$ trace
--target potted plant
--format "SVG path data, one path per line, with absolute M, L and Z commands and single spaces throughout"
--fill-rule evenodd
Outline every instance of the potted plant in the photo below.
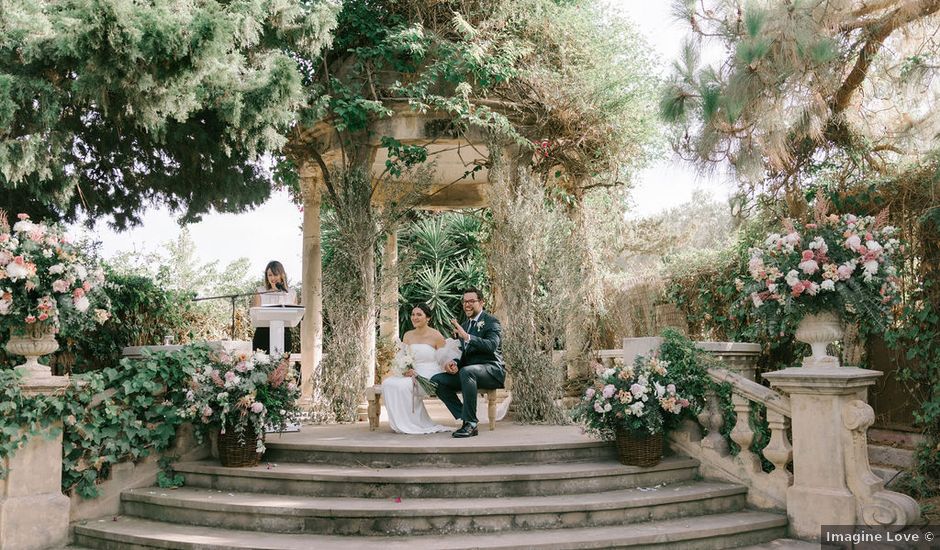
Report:
M 52 376 L 49 367 L 38 363 L 38 357 L 54 352 L 59 347 L 54 337 L 62 324 L 83 324 L 104 323 L 111 316 L 106 308 L 94 306 L 107 300 L 98 292 L 104 281 L 104 273 L 81 249 L 73 244 L 59 225 L 33 222 L 25 212 L 18 215 L 18 221 L 11 226 L 4 211 L 0 210 L 0 330 L 10 335 L 6 348 L 9 353 L 26 357 L 28 361 L 16 369 L 29 379 L 48 379 Z
M 682 411 L 690 405 L 689 400 L 681 396 L 678 389 L 669 376 L 669 363 L 655 355 L 638 357 L 633 365 L 624 365 L 623 360 L 614 360 L 612 367 L 596 366 L 596 378 L 583 394 L 581 402 L 573 411 L 574 418 L 582 424 L 587 432 L 602 439 L 615 441 L 620 461 L 626 465 L 652 466 L 658 463 L 662 458 L 664 432 L 673 425 Z
M 783 325 L 788 319 L 798 323 L 795 338 L 810 345 L 813 354 L 804 359 L 804 366 L 838 366 L 838 359 L 826 354 L 827 344 L 842 337 L 842 319 L 857 319 L 872 329 L 884 328 L 898 294 L 898 281 L 892 259 L 900 247 L 895 228 L 885 224 L 887 216 L 825 215 L 825 205 L 818 206 L 815 222 L 806 223 L 784 220 L 783 231 L 768 235 L 763 246 L 751 249 L 748 269 L 751 280 L 740 285 L 748 294 L 759 319 Z
M 223 351 L 211 351 L 206 364 L 197 366 L 186 396 L 187 405 L 182 414 L 184 418 L 192 419 L 201 438 L 210 432 L 218 434 L 218 451 L 223 467 L 257 466 L 265 449 L 264 442 L 265 430 L 283 431 L 289 422 L 296 422 L 299 412 L 298 402 L 300 390 L 288 356 L 272 356 L 262 353 L 248 353 L 230 354 Z

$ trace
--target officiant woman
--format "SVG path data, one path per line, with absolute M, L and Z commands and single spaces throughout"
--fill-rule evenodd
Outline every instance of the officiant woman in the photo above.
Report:
M 257 293 L 252 298 L 250 307 L 277 305 L 294 305 L 298 303 L 298 299 L 296 291 L 288 286 L 286 273 L 282 264 L 278 261 L 272 261 L 267 264 L 264 274 L 264 284 L 257 289 Z M 257 327 L 254 332 L 251 349 L 269 352 L 269 329 L 265 327 Z M 294 328 L 287 327 L 284 334 L 284 346 L 285 352 L 294 353 Z

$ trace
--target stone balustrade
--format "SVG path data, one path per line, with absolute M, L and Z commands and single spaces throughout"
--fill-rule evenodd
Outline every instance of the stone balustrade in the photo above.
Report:
M 669 440 L 673 448 L 699 460 L 701 475 L 740 483 L 749 486 L 748 502 L 757 507 L 787 510 L 791 535 L 803 539 L 819 539 L 821 525 L 859 525 L 900 527 L 913 524 L 920 519 L 919 506 L 908 496 L 885 489 L 883 481 L 871 471 L 867 451 L 867 430 L 875 420 L 873 410 L 867 403 L 867 387 L 873 384 L 882 373 L 859 368 L 807 363 L 803 366 L 763 374 L 773 390 L 755 381 L 756 359 L 761 350 L 755 344 L 700 342 L 696 346 L 720 359 L 723 366 L 709 369 L 708 374 L 714 381 L 731 385 L 734 423 L 729 436 L 741 448 L 735 456 L 731 454 L 728 443 L 721 434 L 724 418 L 715 390 L 706 396 L 706 407 L 698 416 L 698 422 L 687 421 Z M 771 472 L 764 472 L 761 459 L 751 448 L 755 435 L 750 420 L 757 405 L 762 407 L 770 433 L 769 442 L 760 452 L 773 466 Z M 635 355 L 648 353 L 658 347 L 657 339 L 624 339 L 623 361 L 632 361 Z

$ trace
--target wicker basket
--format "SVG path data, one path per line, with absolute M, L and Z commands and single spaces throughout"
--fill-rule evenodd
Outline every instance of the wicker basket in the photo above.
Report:
M 619 460 L 622 464 L 646 467 L 654 466 L 660 462 L 663 454 L 663 438 L 662 433 L 652 434 L 637 434 L 624 430 L 617 429 L 615 441 Z
M 257 445 L 257 439 L 255 430 L 253 426 L 247 426 L 241 434 L 237 434 L 233 428 L 227 429 L 223 434 L 220 430 L 217 444 L 219 457 L 221 464 L 226 467 L 244 467 L 259 465 L 262 454 L 256 451 Z

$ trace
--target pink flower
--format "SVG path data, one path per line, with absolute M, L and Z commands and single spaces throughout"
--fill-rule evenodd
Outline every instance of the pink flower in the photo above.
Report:
M 602 393 L 603 397 L 607 399 L 611 398 L 616 392 L 615 385 L 609 384 L 603 387 Z
M 48 319 L 49 317 L 49 315 L 47 313 L 43 312 L 38 316 L 38 320 L 40 321 L 44 321 Z
M 837 270 L 837 273 L 840 280 L 845 280 L 850 279 L 855 269 L 854 265 L 850 263 L 846 263 L 839 266 Z
M 226 381 L 230 381 L 234 379 L 236 376 L 234 372 L 233 371 L 229 371 L 225 373 L 224 378 Z
M 73 296 L 75 299 L 79 299 L 85 295 L 85 290 L 82 288 L 75 288 L 73 292 Z
M 676 390 L 676 388 L 674 384 L 668 384 L 666 387 L 666 391 L 671 394 L 675 394 Z
M 805 261 L 810 260 L 814 258 L 814 252 L 811 250 L 804 250 L 802 253 L 802 260 Z
M 815 229 L 817 228 L 817 224 L 813 223 L 809 223 L 805 225 L 805 227 L 811 229 Z
M 0 234 L 0 243 L 4 242 L 8 242 L 10 239 L 10 235 L 7 233 L 2 233 L 4 234 Z
M 262 403 L 255 401 L 251 406 L 251 411 L 254 413 L 259 414 L 264 410 L 264 406 Z
M 20 220 L 24 220 L 29 219 L 29 215 L 25 213 L 19 213 L 16 217 Z
M 58 279 L 52 282 L 52 289 L 54 292 L 63 293 L 68 292 L 69 288 L 68 287 L 68 283 L 64 280 Z
M 202 414 L 204 417 L 208 417 L 212 415 L 213 411 L 212 407 L 206 406 L 202 409 Z
M 83 290 L 86 292 L 90 291 L 92 287 L 92 286 L 89 281 L 85 281 L 82 286 Z
M 585 393 L 585 398 L 588 399 L 592 399 L 596 393 L 595 389 L 593 388 L 588 388 Z
M 32 315 L 28 315 L 25 319 L 25 322 L 28 324 L 32 324 L 36 322 L 36 317 Z
M 804 252 L 804 261 L 799 263 L 798 266 L 803 272 L 808 275 L 812 275 L 819 270 L 819 264 L 812 258 L 812 254 L 810 251 L 810 258 L 805 258 L 806 252 Z

